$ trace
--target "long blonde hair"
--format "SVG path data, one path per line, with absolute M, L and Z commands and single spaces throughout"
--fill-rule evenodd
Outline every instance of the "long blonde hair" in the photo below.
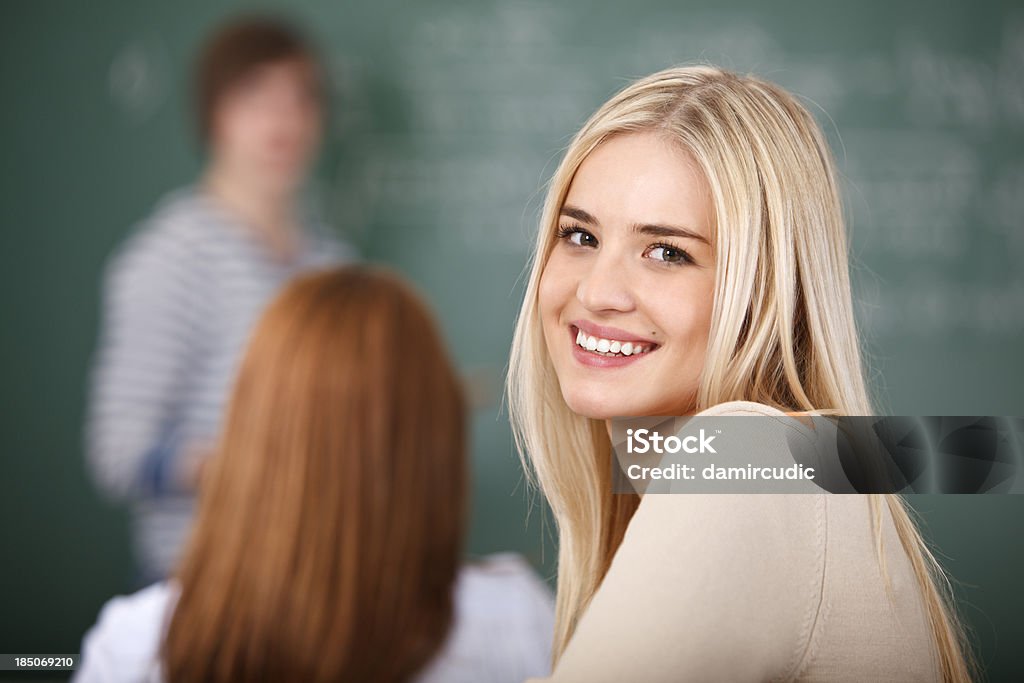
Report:
M 533 482 L 546 494 L 560 534 L 554 661 L 558 660 L 610 564 L 639 500 L 635 494 L 612 495 L 609 439 L 603 422 L 574 414 L 563 399 L 544 340 L 537 305 L 538 285 L 555 239 L 559 212 L 578 167 L 597 146 L 614 135 L 656 131 L 688 151 L 708 181 L 716 219 L 713 227 L 717 269 L 709 340 L 696 401 L 695 411 L 732 400 L 758 401 L 787 411 L 815 411 L 822 414 L 871 415 L 873 411 L 864 376 L 849 279 L 846 230 L 832 156 L 827 143 L 812 115 L 790 94 L 775 84 L 708 65 L 672 67 L 630 84 L 605 103 L 573 138 L 549 184 L 524 299 L 514 334 L 508 377 L 509 409 L 519 453 Z M 883 506 L 887 507 L 921 587 L 944 681 L 970 681 L 974 665 L 963 627 L 954 610 L 949 580 L 922 538 L 900 495 L 869 495 L 869 506 L 879 559 L 886 579 L 881 531 Z
M 453 596 L 465 526 L 467 472 L 463 391 L 432 318 L 419 296 L 399 277 L 372 267 L 353 266 L 307 275 L 293 282 L 270 306 L 256 328 L 239 371 L 220 446 L 203 481 L 197 520 L 177 577 L 181 591 L 161 653 L 170 683 L 254 680 L 336 681 L 341 680 L 407 681 L 440 650 L 454 617 Z

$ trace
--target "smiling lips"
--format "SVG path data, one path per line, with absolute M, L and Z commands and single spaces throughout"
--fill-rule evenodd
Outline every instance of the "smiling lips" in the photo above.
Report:
M 624 342 L 591 336 L 586 335 L 582 330 L 578 330 L 576 341 L 577 345 L 589 351 L 602 354 L 613 355 L 620 354 L 624 356 L 639 355 L 648 351 L 650 347 L 639 343 L 635 344 L 629 341 Z
M 591 324 L 584 321 L 577 321 L 568 327 L 575 340 L 574 355 L 584 364 L 601 367 L 612 367 L 626 364 L 657 349 L 659 345 L 649 340 L 637 338 L 625 331 Z

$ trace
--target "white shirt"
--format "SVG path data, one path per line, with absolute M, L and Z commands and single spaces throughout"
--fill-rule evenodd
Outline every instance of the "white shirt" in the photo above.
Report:
M 514 553 L 488 555 L 481 562 L 465 565 L 458 575 L 455 593 L 455 619 L 447 640 L 436 657 L 415 679 L 415 683 L 481 683 L 521 683 L 525 678 L 549 674 L 554 615 L 553 594 L 524 558 Z M 81 664 L 72 679 L 73 683 L 162 683 L 163 679 L 158 654 L 160 643 L 170 620 L 178 588 L 174 582 L 158 582 L 131 595 L 114 597 L 103 606 L 96 625 L 83 638 Z

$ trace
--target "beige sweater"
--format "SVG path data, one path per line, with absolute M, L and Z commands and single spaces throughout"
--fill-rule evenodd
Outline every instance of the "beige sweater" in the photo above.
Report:
M 883 506 L 883 544 L 894 597 L 888 599 L 873 542 L 867 495 L 801 494 L 645 494 L 606 575 L 550 679 L 555 683 L 619 681 L 650 683 L 685 681 L 941 681 L 936 653 L 918 585 L 887 508 Z M 768 405 L 732 401 L 700 414 L 767 414 L 799 430 L 801 423 Z

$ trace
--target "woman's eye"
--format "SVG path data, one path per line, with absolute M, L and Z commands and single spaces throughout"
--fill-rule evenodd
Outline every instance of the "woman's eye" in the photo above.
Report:
M 649 248 L 646 254 L 647 256 L 656 260 L 668 263 L 693 263 L 692 259 L 688 253 L 684 250 L 668 245 L 659 244 Z
M 578 246 L 591 247 L 596 246 L 597 242 L 596 238 L 590 233 L 578 227 L 561 227 L 558 232 L 558 237 L 567 241 L 574 245 Z

